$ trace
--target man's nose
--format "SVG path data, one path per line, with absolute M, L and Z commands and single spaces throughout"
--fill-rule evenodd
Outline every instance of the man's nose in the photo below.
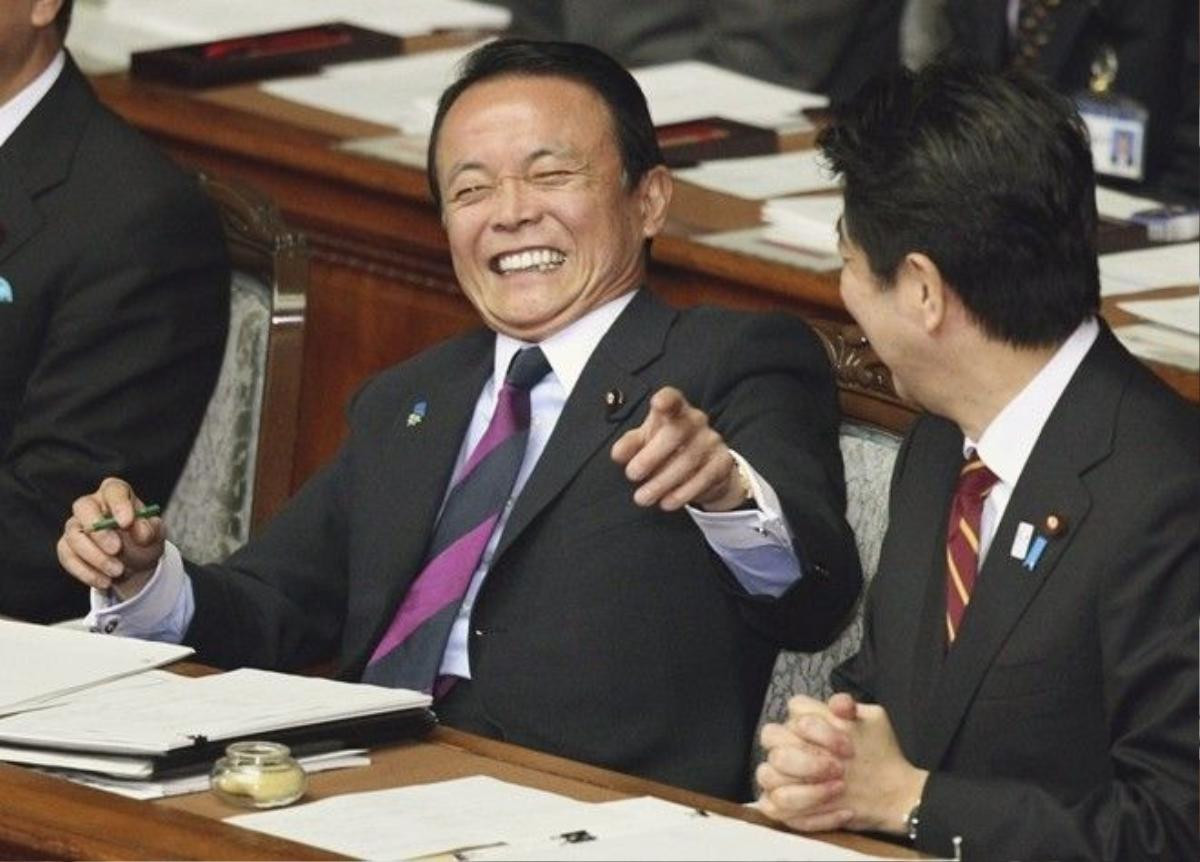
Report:
M 497 229 L 506 230 L 514 230 L 537 221 L 540 216 L 540 208 L 537 194 L 523 178 L 510 176 L 501 178 L 497 187 L 494 224 Z

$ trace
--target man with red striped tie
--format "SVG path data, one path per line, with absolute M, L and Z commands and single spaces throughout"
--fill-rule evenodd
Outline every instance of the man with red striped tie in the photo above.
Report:
M 786 722 L 763 727 L 767 761 L 758 768 L 762 809 L 797 830 L 857 829 L 891 834 L 939 857 L 986 859 L 1197 859 L 1197 620 L 1200 615 L 1200 443 L 1197 411 L 1129 354 L 1099 317 L 1094 176 L 1086 134 L 1071 104 L 1027 76 L 937 66 L 876 81 L 823 132 L 820 145 L 845 182 L 845 208 L 840 227 L 842 298 L 892 372 L 897 388 L 928 410 L 906 437 L 893 474 L 889 525 L 866 603 L 863 647 L 833 675 L 836 693 L 827 703 L 793 697 Z
M 348 441 L 334 460 L 304 486 L 268 527 L 223 565 L 204 567 L 180 560 L 158 519 L 135 519 L 136 492 L 116 478 L 77 502 L 58 546 L 63 567 L 94 588 L 92 625 L 117 634 L 187 641 L 211 664 L 297 668 L 335 654 L 343 677 L 428 691 L 444 724 L 734 799 L 749 797 L 749 751 L 777 649 L 819 649 L 844 626 L 862 581 L 845 508 L 835 391 L 825 352 L 808 326 L 788 316 L 668 308 L 644 287 L 648 243 L 665 221 L 671 186 L 644 99 L 633 77 L 603 53 L 582 45 L 503 40 L 478 49 L 441 100 L 430 143 L 429 187 L 445 223 L 456 276 L 488 328 L 447 341 L 369 380 L 350 406 Z M 108 513 L 121 529 L 89 533 L 84 527 Z

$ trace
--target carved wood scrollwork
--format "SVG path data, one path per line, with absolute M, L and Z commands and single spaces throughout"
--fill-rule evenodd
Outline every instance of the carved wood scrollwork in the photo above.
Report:
M 901 403 L 892 384 L 890 372 L 876 354 L 859 327 L 853 324 L 822 320 L 811 320 L 810 323 L 820 338 L 828 354 L 839 386 L 881 398 L 894 403 Z

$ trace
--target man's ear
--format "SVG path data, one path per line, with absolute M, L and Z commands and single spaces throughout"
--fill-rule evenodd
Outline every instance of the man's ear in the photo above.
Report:
M 34 27 L 39 29 L 53 25 L 62 5 L 62 0 L 34 0 L 31 9 L 31 22 Z
M 664 165 L 657 165 L 646 172 L 639 182 L 636 192 L 641 210 L 643 235 L 648 239 L 657 235 L 661 230 L 665 222 L 673 192 L 673 180 L 669 169 Z
M 899 278 L 907 292 L 906 297 L 925 331 L 931 333 L 937 330 L 945 321 L 950 300 L 948 284 L 943 277 L 935 262 L 925 254 L 918 252 L 909 252 L 901 263 Z

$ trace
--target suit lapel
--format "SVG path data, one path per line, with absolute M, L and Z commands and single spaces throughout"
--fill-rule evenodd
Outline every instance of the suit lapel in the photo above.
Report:
M 387 598 L 380 609 L 385 624 L 391 619 L 400 598 L 421 568 L 461 445 L 482 389 L 494 366 L 494 337 L 490 332 L 470 336 L 460 350 L 434 373 L 417 376 L 396 407 L 396 414 L 379 466 L 381 488 L 393 490 L 384 506 L 396 512 L 397 520 L 379 532 L 378 541 L 381 579 Z M 421 418 L 410 423 L 409 416 Z
M 926 704 L 925 719 L 919 723 L 921 762 L 932 768 L 942 761 L 981 681 L 1024 612 L 1051 576 L 1069 577 L 1071 573 L 1058 571 L 1061 560 L 1090 510 L 1091 498 L 1081 476 L 1111 451 L 1116 404 L 1124 385 L 1112 385 L 1110 370 L 1127 377 L 1113 362 L 1115 341 L 1104 328 L 1050 416 L 1024 468 L 991 545 L 956 642 L 946 656 Z M 1010 554 L 1019 523 L 1029 522 L 1046 541 L 1045 549 L 1031 569 Z M 1054 513 L 1067 527 L 1055 537 L 1046 527 L 1046 517 Z M 944 598 L 937 616 L 944 611 Z
M 945 611 L 944 589 L 946 564 L 946 533 L 949 511 L 960 469 L 963 437 L 956 427 L 947 423 L 952 432 L 945 435 L 938 448 L 939 455 L 930 467 L 930 482 L 938 516 L 935 528 L 912 540 L 918 543 L 913 555 L 913 560 L 927 560 L 932 575 L 925 579 L 925 589 L 914 644 L 912 690 L 913 715 L 922 715 L 929 695 L 938 679 L 945 654 L 944 645 L 945 640 L 943 619 Z
M 665 336 L 677 313 L 655 299 L 643 288 L 611 327 L 592 354 L 567 402 L 543 453 L 517 501 L 497 548 L 496 560 L 505 552 L 536 517 L 573 479 L 596 450 L 610 441 L 625 420 L 650 393 L 648 386 L 636 373 L 662 354 Z M 624 394 L 624 404 L 610 414 L 606 406 L 605 394 L 617 388 Z
M 66 178 L 94 102 L 83 78 L 69 59 L 59 77 L 47 93 L 0 148 L 0 265 L 9 259 L 25 242 L 42 228 L 45 221 L 34 203 L 37 197 Z

